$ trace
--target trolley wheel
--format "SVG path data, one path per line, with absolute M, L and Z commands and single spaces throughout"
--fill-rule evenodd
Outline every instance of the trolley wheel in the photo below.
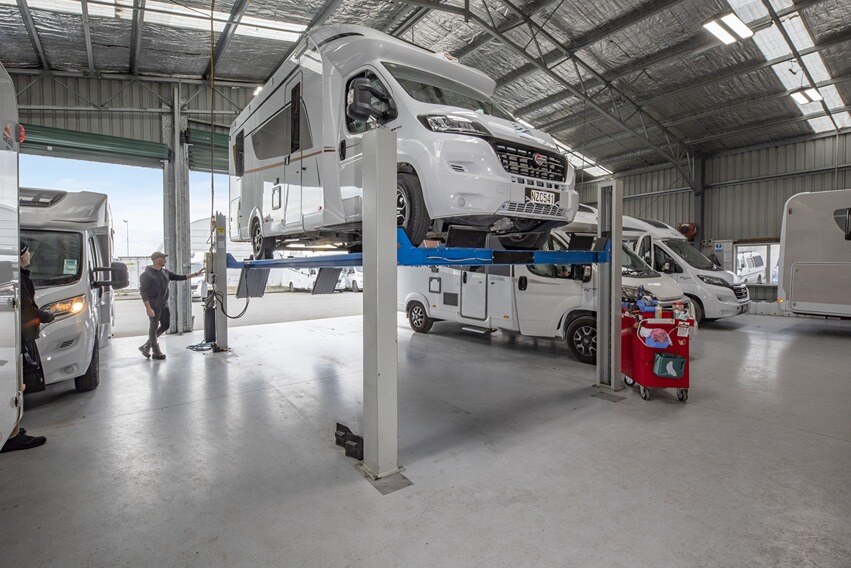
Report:
M 639 389 L 641 397 L 645 400 L 649 400 L 650 398 L 650 389 L 643 386 L 639 386 Z
M 631 387 L 635 385 L 635 381 L 631 378 L 625 375 L 623 377 L 623 381 L 626 385 Z
M 687 402 L 688 398 L 688 389 L 677 389 L 677 398 L 682 402 Z

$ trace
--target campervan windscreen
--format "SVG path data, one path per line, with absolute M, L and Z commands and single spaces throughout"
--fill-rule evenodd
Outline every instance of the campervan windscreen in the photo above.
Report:
M 624 245 L 622 248 L 623 252 L 622 259 L 622 275 L 637 278 L 650 278 L 657 277 L 660 275 L 651 268 L 634 252 Z
M 669 247 L 691 266 L 701 270 L 722 270 L 716 265 L 685 240 L 677 239 L 667 239 L 663 242 Z
M 383 65 L 413 99 L 423 103 L 456 107 L 507 120 L 514 120 L 512 116 L 491 100 L 483 97 L 460 84 L 445 78 L 412 68 L 383 61 Z
M 47 287 L 71 284 L 79 280 L 82 269 L 82 237 L 81 233 L 50 231 L 33 231 L 21 230 L 21 240 L 28 245 L 31 256 L 31 263 L 29 267 L 34 285 L 38 287 Z

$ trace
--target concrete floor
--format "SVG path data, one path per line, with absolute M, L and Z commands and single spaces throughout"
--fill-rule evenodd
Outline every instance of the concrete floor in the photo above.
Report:
M 400 318 L 400 460 L 414 485 L 382 497 L 333 443 L 332 428 L 337 419 L 358 428 L 361 409 L 361 320 L 360 316 L 232 329 L 232 353 L 203 355 L 182 348 L 200 340 L 200 334 L 166 339 L 167 363 L 144 361 L 135 349 L 140 339 L 119 339 L 104 360 L 104 379 L 98 391 L 80 396 L 64 386 L 27 398 L 26 427 L 49 438 L 43 449 L 0 455 L 0 564 L 4 566 L 138 567 L 401 566 L 848 567 L 851 563 L 851 329 L 850 323 L 748 316 L 705 326 L 694 345 L 690 402 L 679 403 L 672 392 L 656 392 L 649 402 L 627 389 L 618 403 L 592 397 L 593 368 L 570 361 L 563 347 L 550 341 L 491 339 L 464 334 L 453 324 L 438 324 L 429 335 L 413 335 Z

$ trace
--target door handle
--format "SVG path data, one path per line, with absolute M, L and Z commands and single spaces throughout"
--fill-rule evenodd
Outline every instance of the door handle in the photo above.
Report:
M 528 280 L 526 276 L 520 276 L 518 280 L 518 290 L 523 291 L 527 290 L 528 284 Z
M 340 160 L 344 160 L 346 157 L 346 142 L 347 141 L 343 140 L 339 142 L 339 154 Z
M 845 240 L 851 241 L 851 208 L 847 208 L 845 214 L 846 212 L 845 221 Z
M 462 272 L 462 283 L 465 284 L 467 283 L 467 272 L 465 271 L 466 272 Z

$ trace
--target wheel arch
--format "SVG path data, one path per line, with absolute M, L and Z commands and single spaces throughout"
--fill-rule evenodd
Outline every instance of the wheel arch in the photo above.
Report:
M 588 316 L 596 318 L 597 316 L 596 312 L 592 310 L 582 309 L 573 309 L 562 315 L 558 325 L 559 334 L 561 338 L 565 338 L 567 329 L 571 323 L 579 317 Z

